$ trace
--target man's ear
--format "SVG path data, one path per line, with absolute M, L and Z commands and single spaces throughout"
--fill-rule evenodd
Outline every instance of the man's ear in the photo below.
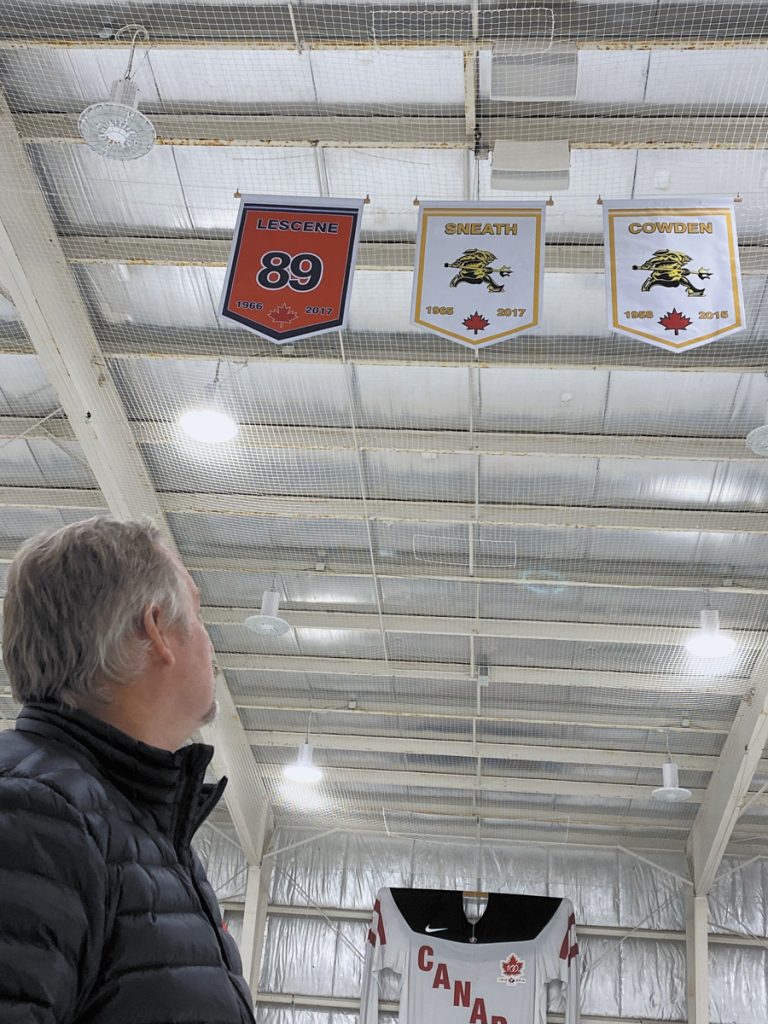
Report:
M 145 608 L 143 620 L 143 625 L 146 638 L 150 645 L 152 655 L 168 666 L 173 665 L 175 658 L 169 643 L 167 621 L 161 609 L 156 603 Z

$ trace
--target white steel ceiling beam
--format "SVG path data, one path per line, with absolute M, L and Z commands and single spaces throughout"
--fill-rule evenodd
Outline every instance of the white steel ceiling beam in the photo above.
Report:
M 284 609 L 284 614 L 294 629 L 377 630 L 384 628 L 387 632 L 419 635 L 424 634 L 446 636 L 482 636 L 524 640 L 569 641 L 597 644 L 603 643 L 681 645 L 696 631 L 696 626 L 683 627 L 541 620 L 470 618 L 442 616 L 360 613 L 335 610 L 325 611 L 303 611 Z M 201 612 L 207 625 L 243 624 L 247 617 L 254 614 L 254 608 L 204 606 Z M 728 630 L 729 634 L 744 647 L 761 643 L 764 638 L 763 632 L 747 630 Z
M 515 762 L 523 761 L 624 768 L 660 769 L 667 758 L 666 751 L 650 752 L 618 749 L 561 746 L 550 742 L 535 744 L 507 740 L 474 742 L 451 738 L 439 739 L 353 733 L 329 733 L 315 729 L 311 732 L 311 741 L 315 749 L 377 753 L 451 757 L 475 760 L 479 758 Z M 296 749 L 306 738 L 306 731 L 246 729 L 247 738 L 254 746 Z M 675 753 L 675 761 L 683 771 L 712 772 L 718 761 L 717 755 Z M 762 762 L 763 769 L 768 771 L 768 760 Z
M 489 666 L 489 685 L 530 685 L 572 688 L 581 686 L 609 690 L 645 692 L 674 695 L 731 694 L 735 696 L 743 694 L 750 684 L 747 679 L 722 676 L 684 676 L 679 673 L 662 674 L 525 667 Z M 221 666 L 236 671 L 292 673 L 300 672 L 326 674 L 341 678 L 346 675 L 382 678 L 430 679 L 455 684 L 476 682 L 468 664 L 413 661 L 387 661 L 380 659 L 333 658 L 329 657 L 222 653 L 220 657 Z
M 571 726 L 597 731 L 655 732 L 663 735 L 692 734 L 709 737 L 727 735 L 732 723 L 724 720 L 708 720 L 702 723 L 695 719 L 662 717 L 645 714 L 634 722 L 616 715 L 606 714 L 599 717 L 589 713 L 544 711 L 536 712 L 510 708 L 505 714 L 496 705 L 477 713 L 475 700 L 472 709 L 462 712 L 460 704 L 442 703 L 432 700 L 428 704 L 411 701 L 406 704 L 358 693 L 340 706 L 337 692 L 335 701 L 323 696 L 322 689 L 311 698 L 305 693 L 298 694 L 292 702 L 269 697 L 263 688 L 268 671 L 258 671 L 263 687 L 259 696 L 241 696 L 236 699 L 236 708 L 285 714 L 316 715 L 321 722 L 326 714 L 348 718 L 352 729 L 356 727 L 355 720 L 375 719 L 418 720 L 427 728 L 442 722 L 462 725 L 466 729 L 474 722 L 478 726 L 518 727 L 527 725 L 552 727 Z M 344 686 L 335 683 L 336 676 L 330 673 L 337 691 Z
M 451 367 L 471 364 L 481 368 L 505 366 L 554 369 L 618 369 L 638 372 L 709 373 L 765 373 L 764 343 L 757 334 L 724 353 L 718 346 L 709 346 L 687 353 L 678 353 L 670 363 L 669 353 L 654 347 L 603 345 L 611 338 L 606 332 L 597 351 L 593 340 L 554 335 L 529 336 L 525 345 L 493 346 L 495 353 L 472 352 L 429 334 L 348 331 L 343 334 L 346 359 L 365 366 L 412 366 Z M 96 331 L 104 355 L 114 359 L 210 359 L 213 352 L 236 360 L 257 359 L 260 365 L 285 365 L 286 361 L 298 360 L 303 365 L 340 363 L 340 348 L 331 342 L 304 342 L 277 346 L 248 331 L 226 331 L 226 341 L 221 330 L 203 328 L 133 327 L 127 324 L 113 325 L 101 320 Z M 0 354 L 30 354 L 31 348 L 25 334 L 12 323 L 0 326 Z
M 539 458 L 564 457 L 587 459 L 718 461 L 722 460 L 764 463 L 764 458 L 747 447 L 743 437 L 641 437 L 617 434 L 599 435 L 558 433 L 476 432 L 448 429 L 440 431 L 392 429 L 308 427 L 245 423 L 240 425 L 237 439 L 227 446 L 227 451 L 274 448 L 308 451 L 380 451 L 422 454 L 461 454 Z M 0 439 L 53 437 L 58 440 L 74 440 L 73 428 L 66 419 L 51 419 L 42 424 L 39 418 L 0 416 Z M 185 446 L 184 439 L 175 423 L 158 421 L 131 421 L 135 439 L 141 444 Z
M 423 788 L 475 794 L 526 794 L 549 797 L 567 797 L 590 798 L 598 802 L 603 799 L 651 801 L 655 786 L 630 783 L 617 783 L 540 778 L 481 775 L 479 780 L 474 770 L 468 774 L 407 770 L 393 770 L 378 766 L 374 769 L 323 767 L 328 784 L 344 787 L 378 788 L 383 787 L 413 791 Z M 280 771 L 287 760 L 277 762 L 260 762 L 266 767 Z M 692 789 L 692 801 L 699 802 L 706 790 Z M 761 806 L 768 806 L 768 797 L 759 796 L 756 802 Z M 486 809 L 484 814 L 490 818 L 493 812 Z M 376 793 L 371 791 L 370 798 L 375 801 Z M 386 806 L 386 797 L 379 798 Z M 347 796 L 354 803 L 352 793 Z
M 753 798 L 749 796 L 751 782 L 768 741 L 768 647 L 763 647 L 756 661 L 749 682 L 749 690 L 738 711 L 731 731 L 723 747 L 718 764 L 708 784 L 706 795 L 695 820 L 688 843 L 688 858 L 691 876 L 697 896 L 707 896 L 715 882 L 718 869 L 737 821 Z
M 689 565 L 646 563 L 646 567 L 633 563 L 623 564 L 613 560 L 607 563 L 578 561 L 560 565 L 562 577 L 546 576 L 539 578 L 540 569 L 551 574 L 553 563 L 526 562 L 527 570 L 519 564 L 506 573 L 477 566 L 473 577 L 468 575 L 457 566 L 455 572 L 439 572 L 436 567 L 421 563 L 388 561 L 386 568 L 377 567 L 377 579 L 401 581 L 415 579 L 452 584 L 471 584 L 475 586 L 498 584 L 523 587 L 535 594 L 557 593 L 564 589 L 651 590 L 673 593 L 716 594 L 768 596 L 768 586 L 761 586 L 747 576 L 741 577 L 730 564 L 719 570 L 703 567 L 700 574 L 692 574 Z M 324 561 L 318 562 L 317 550 L 308 548 L 304 556 L 266 556 L 259 558 L 217 556 L 207 557 L 185 556 L 185 563 L 191 574 L 239 574 L 286 578 L 292 577 L 322 587 L 325 581 L 371 581 L 370 561 L 365 562 L 350 551 L 345 551 L 341 559 L 343 567 L 333 568 Z M 0 565 L 10 563 L 15 552 L 0 549 Z M 650 571 L 649 566 L 658 567 L 655 573 Z
M 119 235 L 93 236 L 77 234 L 60 236 L 60 242 L 68 260 L 75 265 L 110 264 L 176 266 L 227 266 L 232 238 L 176 237 L 172 238 Z M 545 265 L 548 272 L 603 272 L 605 264 L 603 245 L 585 240 L 584 244 L 548 242 L 545 248 Z M 397 270 L 411 272 L 414 266 L 415 244 L 411 242 L 366 240 L 359 244 L 357 270 Z M 742 243 L 739 248 L 741 273 L 765 275 L 768 267 L 768 245 Z
M 662 509 L 638 509 L 556 505 L 527 505 L 483 503 L 476 509 L 473 503 L 313 497 L 276 497 L 272 495 L 169 492 L 158 492 L 158 500 L 163 512 L 202 515 L 272 517 L 312 520 L 407 522 L 429 524 L 470 524 L 521 528 L 534 527 L 649 532 L 705 532 L 768 535 L 768 513 Z M 12 487 L 0 487 L 0 504 L 23 508 L 98 509 L 105 503 L 97 490 L 73 488 Z
M 164 532 L 166 543 L 174 550 L 174 542 L 115 386 L 109 374 L 85 306 L 68 267 L 27 153 L 15 130 L 4 95 L 0 91 L 0 280 L 7 290 L 26 329 L 48 381 L 55 390 L 101 490 L 89 492 L 96 503 L 82 506 L 87 509 L 106 506 L 119 519 L 151 516 Z M 218 722 L 205 731 L 215 743 L 215 771 L 230 776 L 226 800 L 241 842 L 250 859 L 261 860 L 266 800 L 249 746 L 224 679 L 219 679 L 219 696 L 223 711 Z
M 463 109 L 460 117 L 450 108 L 445 116 L 362 116 L 269 114 L 171 114 L 148 112 L 157 132 L 156 144 L 178 146 L 289 147 L 306 148 L 319 145 L 336 148 L 470 149 Z M 520 139 L 536 142 L 568 138 L 572 149 L 623 150 L 762 150 L 766 144 L 760 118 L 749 116 L 620 116 L 602 117 L 595 115 L 580 118 L 533 115 L 524 118 L 502 115 L 477 117 L 484 145 L 492 147 L 496 139 Z M 84 144 L 77 130 L 77 113 L 19 113 L 15 115 L 16 128 L 26 144 Z

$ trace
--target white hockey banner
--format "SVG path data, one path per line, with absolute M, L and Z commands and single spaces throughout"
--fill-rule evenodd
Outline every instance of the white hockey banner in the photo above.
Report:
M 499 342 L 511 336 L 537 327 L 541 320 L 545 203 L 491 204 L 433 203 L 421 203 L 411 313 L 413 323 L 474 349 Z
M 745 328 L 737 236 L 732 202 L 678 199 L 666 201 L 653 200 L 605 201 L 604 208 L 607 303 L 611 329 L 669 350 L 686 351 Z

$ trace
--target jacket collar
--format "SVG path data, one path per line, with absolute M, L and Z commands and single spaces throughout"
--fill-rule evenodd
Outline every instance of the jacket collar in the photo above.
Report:
M 188 845 L 193 835 L 220 799 L 227 784 L 226 777 L 215 784 L 204 784 L 205 771 L 213 755 L 213 747 L 200 743 L 193 743 L 172 752 L 148 745 L 81 710 L 71 710 L 54 702 L 26 703 L 18 715 L 15 725 L 16 731 L 41 736 L 62 744 L 72 751 L 83 755 L 97 768 L 98 772 L 120 791 L 138 810 L 148 811 L 177 847 Z

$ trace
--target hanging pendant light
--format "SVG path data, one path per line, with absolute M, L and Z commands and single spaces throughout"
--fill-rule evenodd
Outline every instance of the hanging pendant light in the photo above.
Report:
M 231 440 L 238 435 L 239 429 L 237 422 L 223 410 L 217 396 L 221 361 L 219 361 L 213 381 L 204 387 L 202 405 L 186 411 L 179 417 L 178 426 L 194 442 L 206 444 L 218 444 Z
M 147 42 L 149 37 L 146 29 L 139 25 L 127 25 L 115 34 L 115 39 L 131 38 L 130 56 L 124 76 L 112 84 L 108 101 L 91 104 L 80 113 L 78 120 L 78 130 L 82 139 L 93 151 L 109 160 L 128 161 L 143 157 L 153 148 L 156 138 L 155 128 L 151 121 L 138 110 L 138 89 L 132 78 L 133 64 L 137 42 L 141 40 Z
M 277 590 L 263 591 L 261 610 L 259 614 L 250 616 L 245 620 L 245 626 L 251 631 L 261 636 L 278 637 L 284 636 L 291 628 L 290 624 L 278 614 L 279 610 L 280 594 Z
M 307 740 L 298 749 L 297 760 L 293 763 L 285 766 L 284 771 L 286 778 L 293 782 L 308 784 L 314 784 L 320 781 L 323 776 L 322 770 L 313 763 L 313 747 Z
M 684 802 L 690 799 L 692 795 L 690 790 L 679 786 L 678 765 L 670 760 L 662 766 L 663 786 L 652 791 L 652 799 L 663 802 L 674 803 Z
M 734 652 L 737 646 L 736 641 L 729 635 L 720 631 L 719 610 L 706 608 L 700 612 L 701 622 L 700 629 L 689 637 L 684 644 L 690 655 L 701 658 L 721 658 L 726 657 Z

